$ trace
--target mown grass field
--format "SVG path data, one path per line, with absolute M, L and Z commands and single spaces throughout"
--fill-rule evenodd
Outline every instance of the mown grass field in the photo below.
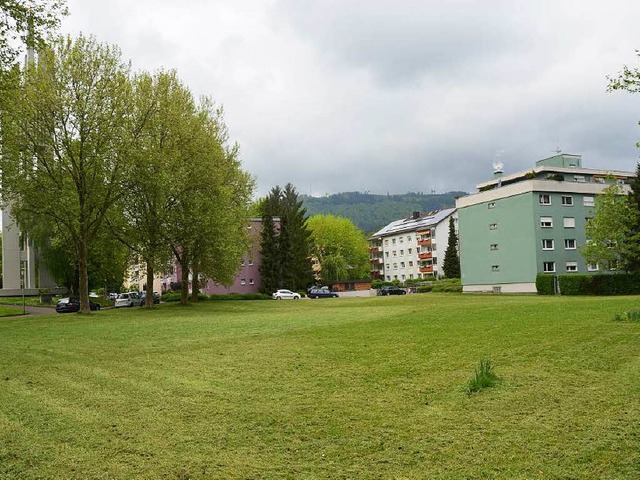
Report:
M 398 297 L 323 300 L 211 302 L 196 306 L 161 305 L 158 310 L 133 309 L 102 311 L 85 317 L 77 314 L 0 318 L 0 478 L 5 479 L 219 479 L 427 479 L 540 479 L 640 479 L 640 322 L 613 322 L 615 314 L 639 307 L 639 297 L 601 298 L 417 294 Z M 490 358 L 501 381 L 498 386 L 467 396 L 465 386 L 481 358 Z

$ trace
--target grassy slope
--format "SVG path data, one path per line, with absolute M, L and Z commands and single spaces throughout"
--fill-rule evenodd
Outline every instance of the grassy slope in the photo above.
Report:
M 396 297 L 288 302 L 219 302 L 185 308 L 167 304 L 154 313 L 142 309 L 104 311 L 88 316 L 66 315 L 0 320 L 0 478 L 623 478 L 640 477 L 640 323 L 612 322 L 613 315 L 637 305 L 637 298 L 495 297 L 427 294 Z M 468 397 L 463 389 L 480 357 L 490 357 L 503 380 L 499 386 Z

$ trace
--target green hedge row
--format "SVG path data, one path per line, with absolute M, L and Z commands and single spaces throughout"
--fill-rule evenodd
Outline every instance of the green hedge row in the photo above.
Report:
M 270 300 L 271 296 L 267 294 L 256 293 L 244 294 L 233 293 L 229 294 L 213 294 L 208 297 L 200 292 L 199 297 L 200 301 L 212 300 L 214 301 L 237 300 Z M 161 296 L 162 301 L 167 302 L 179 302 L 181 298 L 180 292 L 168 292 Z
M 561 295 L 631 295 L 640 294 L 640 275 L 634 274 L 619 273 L 617 274 L 570 274 L 558 275 L 558 282 Z M 536 286 L 539 294 L 548 295 L 553 294 L 553 275 L 539 274 L 536 280 Z

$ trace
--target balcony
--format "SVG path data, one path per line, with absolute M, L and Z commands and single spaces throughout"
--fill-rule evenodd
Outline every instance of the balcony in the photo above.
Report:
M 428 238 L 423 238 L 418 240 L 418 245 L 423 246 L 427 246 L 431 245 L 431 239 L 430 237 Z
M 432 256 L 432 252 L 424 252 L 418 254 L 418 258 L 421 260 L 431 259 L 433 255 Z
M 381 254 L 382 252 L 382 248 L 378 246 L 374 246 L 376 247 L 369 247 L 369 250 L 368 250 L 370 254 Z
M 380 257 L 370 257 L 370 263 L 375 264 L 380 264 L 384 263 L 382 258 Z
M 420 273 L 433 273 L 433 266 L 431 265 L 427 266 L 421 266 L 419 269 Z

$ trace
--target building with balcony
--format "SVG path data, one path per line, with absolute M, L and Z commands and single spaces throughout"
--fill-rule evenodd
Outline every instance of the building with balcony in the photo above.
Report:
M 415 211 L 411 217 L 392 222 L 372 235 L 369 239 L 369 252 L 372 278 L 387 281 L 406 281 L 438 277 L 442 275 L 442 265 L 448 243 L 449 231 L 449 218 L 453 217 L 457 221 L 456 210 L 452 208 L 424 214 Z
M 495 169 L 494 178 L 477 186 L 478 192 L 455 200 L 459 221 L 461 277 L 464 292 L 506 292 L 523 293 L 536 292 L 535 280 L 539 272 L 551 274 L 602 272 L 607 266 L 586 264 L 579 249 L 585 245 L 585 224 L 593 216 L 595 199 L 611 182 L 623 185 L 624 191 L 628 191 L 628 181 L 635 173 L 583 168 L 581 155 L 560 154 L 538 161 L 533 169 L 504 176 L 501 168 Z

